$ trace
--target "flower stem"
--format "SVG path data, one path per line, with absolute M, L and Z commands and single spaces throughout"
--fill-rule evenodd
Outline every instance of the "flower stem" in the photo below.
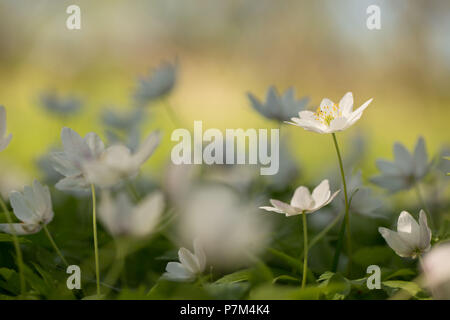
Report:
M 333 261 L 332 271 L 336 272 L 340 254 L 341 249 L 341 245 L 339 245 L 339 242 L 342 243 L 342 238 L 346 232 L 347 238 L 348 262 L 347 273 L 350 274 L 351 270 L 351 257 L 352 253 L 351 246 L 350 219 L 349 221 L 349 205 L 347 189 L 343 164 L 342 159 L 339 148 L 335 133 L 332 133 L 333 140 L 335 147 L 339 163 L 342 180 L 344 190 L 345 204 L 345 212 L 344 221 L 342 222 L 341 229 L 339 237 L 338 245 L 336 249 L 335 254 Z
M 302 214 L 303 218 L 303 225 L 304 245 L 304 252 L 303 271 L 302 284 L 302 288 L 304 288 L 306 284 L 307 269 L 308 251 L 308 244 L 307 225 L 307 220 L 306 213 L 303 212 Z
M 64 257 L 56 244 L 56 243 L 50 233 L 46 225 L 45 224 L 43 228 L 49 240 L 57 254 L 61 259 L 66 266 L 68 266 L 69 265 L 65 258 Z
M 24 272 L 23 259 L 22 252 L 20 248 L 19 241 L 15 231 L 12 225 L 13 223 L 10 213 L 2 197 L 0 195 L 0 204 L 5 214 L 7 221 L 10 225 L 11 232 L 16 253 L 18 269 L 19 273 L 20 287 L 21 296 L 24 296 L 25 290 L 25 281 Z
M 98 245 L 97 233 L 96 212 L 96 200 L 95 187 L 92 183 L 91 186 L 92 199 L 93 209 L 93 230 L 94 244 L 95 266 L 96 278 L 97 296 L 100 296 L 100 277 L 99 266 Z
M 426 202 L 425 202 L 421 192 L 420 187 L 418 183 L 416 183 L 415 186 L 415 190 L 418 198 L 427 216 L 428 220 L 430 224 L 431 229 L 434 230 L 434 221 L 430 211 L 427 206 Z
M 166 108 L 170 118 L 171 118 L 171 120 L 176 127 L 181 127 L 181 124 L 172 107 L 167 98 L 164 99 L 165 108 Z

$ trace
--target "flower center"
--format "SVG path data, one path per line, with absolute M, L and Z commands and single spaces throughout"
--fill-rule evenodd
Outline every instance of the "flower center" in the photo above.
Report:
M 315 120 L 319 121 L 324 124 L 328 126 L 330 126 L 331 121 L 338 117 L 339 117 L 343 114 L 340 110 L 338 105 L 334 104 L 332 107 L 328 106 L 321 107 L 319 106 L 314 114 L 315 116 Z

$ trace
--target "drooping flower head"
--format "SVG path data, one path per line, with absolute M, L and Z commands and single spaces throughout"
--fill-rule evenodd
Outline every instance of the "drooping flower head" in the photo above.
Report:
M 376 164 L 381 173 L 380 175 L 372 178 L 371 181 L 377 185 L 392 192 L 409 189 L 422 179 L 428 173 L 430 166 L 428 162 L 428 158 L 424 139 L 420 137 L 417 142 L 413 153 L 412 154 L 407 150 L 405 146 L 400 143 L 395 143 L 393 148 L 394 160 L 393 162 L 381 159 L 376 160 Z
M 178 68 L 178 64 L 176 63 L 163 62 L 162 64 L 146 77 L 140 78 L 135 92 L 135 98 L 139 106 L 143 106 L 150 102 L 159 98 L 161 98 L 170 93 L 175 85 L 177 72 Z
M 83 169 L 84 164 L 88 161 L 92 161 L 99 158 L 103 153 L 105 148 L 103 143 L 99 136 L 93 132 L 89 133 L 83 138 L 76 132 L 70 128 L 64 127 L 61 133 L 61 138 L 64 151 L 62 152 L 55 152 L 51 154 L 51 159 L 54 169 L 65 177 L 56 184 L 56 188 L 63 191 L 74 191 L 78 192 L 83 191 L 88 191 L 91 183 L 87 178 Z
M 116 237 L 122 236 L 143 237 L 151 234 L 155 228 L 164 209 L 164 198 L 161 192 L 155 191 L 147 196 L 136 206 L 133 205 L 126 193 L 121 193 L 113 200 L 109 192 L 105 191 L 102 195 L 101 202 L 99 208 L 99 218 L 109 232 Z
M 273 207 L 264 206 L 260 208 L 265 210 L 284 214 L 287 216 L 312 213 L 320 209 L 330 203 L 336 196 L 340 190 L 336 191 L 332 195 L 330 189 L 329 182 L 326 178 L 315 188 L 311 194 L 307 187 L 301 186 L 297 188 L 291 200 L 290 205 L 281 201 L 272 199 L 270 201 Z
M 302 127 L 306 130 L 323 134 L 326 133 L 332 133 L 345 130 L 346 129 L 358 121 L 361 117 L 364 111 L 372 101 L 372 99 L 368 100 L 364 104 L 354 111 L 353 110 L 353 96 L 351 92 L 347 92 L 338 104 L 336 104 L 328 98 L 324 98 L 315 112 L 309 111 L 301 111 L 297 114 L 300 116 L 291 118 L 291 122 L 286 123 Z
M 4 107 L 0 105 L 0 151 L 3 151 L 9 144 L 12 138 L 12 134 L 6 135 L 7 126 L 6 123 L 6 111 Z
M 271 86 L 268 90 L 266 96 L 266 101 L 262 102 L 251 93 L 248 93 L 248 97 L 250 101 L 253 108 L 262 115 L 267 118 L 271 120 L 281 121 L 280 122 L 288 120 L 298 114 L 299 111 L 304 110 L 310 98 L 305 97 L 300 99 L 301 100 L 296 100 L 295 95 L 295 91 L 293 87 L 289 88 L 281 97 L 275 87 Z
M 192 281 L 205 270 L 206 264 L 206 256 L 203 247 L 198 239 L 194 239 L 194 253 L 185 248 L 180 248 L 178 252 L 179 262 L 169 262 L 166 267 L 166 273 L 164 273 L 163 277 L 169 280 L 176 281 Z
M 40 231 L 44 225 L 46 225 L 52 221 L 54 215 L 52 207 L 51 197 L 48 187 L 41 184 L 36 179 L 31 186 L 25 186 L 23 193 L 15 191 L 11 192 L 10 197 L 10 201 L 15 215 L 22 223 L 0 224 L 0 232 L 11 233 L 13 228 L 14 234 L 21 235 L 33 234 Z
M 406 257 L 417 258 L 417 257 L 430 249 L 431 231 L 427 223 L 427 218 L 425 212 L 421 209 L 419 217 L 419 222 L 418 224 L 408 211 L 401 212 L 397 224 L 397 232 L 381 227 L 378 230 L 391 248 L 401 257 Z

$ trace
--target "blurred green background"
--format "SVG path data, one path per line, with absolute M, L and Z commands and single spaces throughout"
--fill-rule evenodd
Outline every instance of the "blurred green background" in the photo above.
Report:
M 376 158 L 392 158 L 392 144 L 399 140 L 411 148 L 419 135 L 426 139 L 429 154 L 433 155 L 449 141 L 450 95 L 450 1 L 330 1 L 173 1 L 24 1 L 2 0 L 0 4 L 0 103 L 7 108 L 8 129 L 13 135 L 12 143 L 1 155 L 0 170 L 3 175 L 15 175 L 9 180 L 29 182 L 38 172 L 34 161 L 52 145 L 59 146 L 61 126 L 69 126 L 82 134 L 92 131 L 104 136 L 99 121 L 100 109 L 107 105 L 123 108 L 131 107 L 131 97 L 138 76 L 144 75 L 163 60 L 178 60 L 179 68 L 177 83 L 170 100 L 179 118 L 186 127 L 191 128 L 194 120 L 203 120 L 203 128 L 245 128 L 278 127 L 252 110 L 246 94 L 249 90 L 262 99 L 268 86 L 274 84 L 281 92 L 294 85 L 298 97 L 309 95 L 311 108 L 316 107 L 324 96 L 337 102 L 348 90 L 354 93 L 356 107 L 373 96 L 373 102 L 357 125 L 339 136 L 345 151 L 349 146 L 350 136 L 366 133 L 369 139 L 369 149 L 365 159 L 363 175 L 367 177 L 376 171 L 374 164 Z M 291 150 L 302 159 L 308 177 L 321 172 L 323 166 L 336 162 L 331 137 L 307 132 L 298 127 L 286 126 L 282 130 L 291 134 Z M 39 104 L 39 94 L 48 89 L 79 96 L 84 102 L 83 113 L 63 120 L 50 116 Z M 152 105 L 154 111 L 144 129 L 145 135 L 155 128 L 161 128 L 165 134 L 163 144 L 146 165 L 147 170 L 157 168 L 169 159 L 171 146 L 170 135 L 174 127 L 164 109 Z M 68 30 L 65 25 L 67 17 L 66 9 L 71 3 L 81 6 L 81 30 Z M 371 3 L 381 7 L 381 30 L 368 30 L 366 26 L 366 9 Z

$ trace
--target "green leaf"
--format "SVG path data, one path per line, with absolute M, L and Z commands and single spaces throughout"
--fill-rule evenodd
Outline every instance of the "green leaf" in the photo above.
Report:
M 387 280 L 399 277 L 409 276 L 413 276 L 416 275 L 416 272 L 410 269 L 405 268 L 396 271 L 387 276 L 386 276 L 384 280 L 388 281 Z
M 415 296 L 422 290 L 418 285 L 417 283 L 409 281 L 393 280 L 391 281 L 383 281 L 382 284 L 387 287 L 395 289 L 401 289 L 407 291 L 411 296 Z
M 0 242 L 13 242 L 13 236 L 9 234 L 1 233 L 0 234 Z M 23 237 L 17 237 L 19 243 L 31 243 L 31 241 Z
M 275 277 L 272 282 L 274 284 L 279 281 L 282 280 L 290 282 L 301 283 L 301 280 L 295 277 L 287 275 L 281 275 L 276 277 Z
M 216 284 L 235 283 L 244 281 L 248 281 L 251 275 L 251 269 L 244 269 L 224 276 L 216 281 L 215 282 Z

